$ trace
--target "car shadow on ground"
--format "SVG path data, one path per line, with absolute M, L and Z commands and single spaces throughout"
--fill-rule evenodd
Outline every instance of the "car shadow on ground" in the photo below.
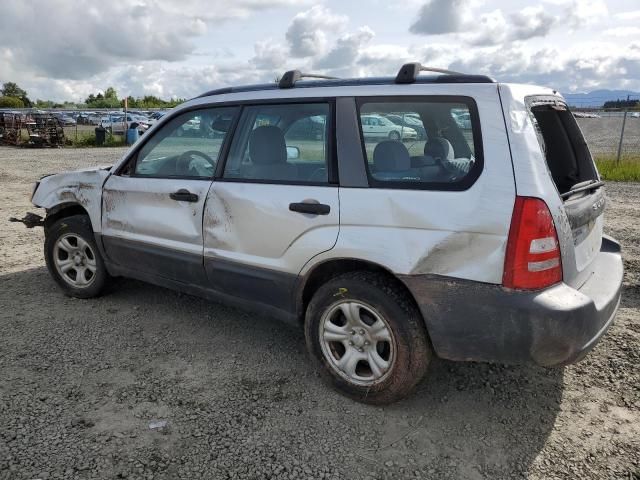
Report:
M 3 341 L 8 353 L 1 361 L 7 369 L 31 350 L 55 359 L 56 334 L 71 337 L 61 340 L 85 371 L 86 398 L 100 398 L 128 391 L 127 403 L 149 397 L 141 390 L 103 376 L 93 387 L 90 372 L 93 364 L 123 370 L 151 385 L 169 381 L 176 397 L 162 400 L 173 407 L 174 422 L 188 423 L 174 405 L 188 405 L 206 411 L 215 419 L 261 410 L 263 428 L 252 435 L 264 435 L 274 444 L 295 442 L 295 436 L 307 432 L 296 448 L 320 451 L 328 438 L 337 443 L 344 471 L 360 472 L 361 467 L 384 476 L 390 470 L 417 471 L 426 476 L 457 471 L 457 478 L 514 477 L 524 474 L 545 444 L 559 413 L 563 390 L 563 369 L 448 362 L 434 359 L 426 378 L 411 397 L 390 406 L 380 407 L 359 404 L 345 398 L 325 386 L 316 375 L 306 353 L 302 331 L 272 319 L 251 314 L 132 280 L 120 280 L 107 295 L 95 300 L 79 300 L 64 298 L 44 267 L 0 276 L 0 303 L 11 309 L 0 313 L 0 328 L 17 327 L 14 338 Z M 84 332 L 77 341 L 70 332 L 76 327 Z M 19 346 L 26 350 L 19 355 L 10 350 Z

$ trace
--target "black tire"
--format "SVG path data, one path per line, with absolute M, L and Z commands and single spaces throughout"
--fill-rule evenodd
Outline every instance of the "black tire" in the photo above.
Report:
M 404 398 L 412 391 L 425 375 L 432 356 L 432 352 L 422 317 L 412 300 L 390 277 L 372 272 L 361 271 L 347 273 L 331 279 L 316 291 L 307 309 L 305 319 L 305 335 L 307 347 L 323 378 L 332 386 L 341 393 L 360 402 L 371 404 L 389 404 Z M 361 385 L 346 378 L 344 374 L 339 373 L 325 354 L 321 342 L 321 327 L 325 313 L 333 311 L 340 302 L 354 300 L 372 307 L 387 324 L 392 335 L 395 353 L 387 373 L 374 383 L 369 385 Z
M 389 139 L 399 141 L 401 138 L 401 136 L 399 132 L 395 131 L 391 131 L 389 134 Z
M 103 293 L 110 279 L 99 250 L 97 246 L 89 217 L 85 215 L 76 215 L 63 218 L 54 223 L 46 232 L 44 248 L 45 260 L 50 274 L 66 295 L 83 299 L 96 297 Z M 88 285 L 80 287 L 73 285 L 63 277 L 56 264 L 55 255 L 61 253 L 60 249 L 55 247 L 59 239 L 69 235 L 73 238 L 78 236 L 88 244 L 89 249 L 84 251 L 85 257 L 94 257 L 95 272 L 91 272 Z M 75 270 L 77 276 L 79 270 Z

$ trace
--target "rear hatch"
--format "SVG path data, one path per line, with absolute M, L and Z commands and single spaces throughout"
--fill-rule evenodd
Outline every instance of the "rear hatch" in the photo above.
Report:
M 604 188 L 583 135 L 573 115 L 566 105 L 559 97 L 534 96 L 526 99 L 541 149 L 544 154 L 548 168 L 562 203 L 570 227 L 557 226 L 562 253 L 564 278 L 566 283 L 578 288 L 588 279 L 592 272 L 590 268 L 601 247 L 603 228 L 603 214 L 605 206 Z

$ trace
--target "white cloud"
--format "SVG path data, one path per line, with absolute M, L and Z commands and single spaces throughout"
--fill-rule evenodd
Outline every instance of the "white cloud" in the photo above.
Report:
M 430 35 L 452 33 L 462 31 L 464 26 L 469 19 L 470 0 L 429 0 L 420 9 L 417 20 L 410 27 L 411 33 Z
M 546 12 L 541 6 L 537 7 L 528 7 L 521 10 L 520 12 L 512 14 L 510 17 L 513 28 L 511 35 L 511 39 L 516 40 L 525 40 L 530 38 L 546 36 L 551 30 L 557 21 L 555 17 Z
M 574 28 L 579 28 L 601 22 L 609 16 L 609 11 L 606 2 L 603 0 L 572 0 L 565 9 L 566 20 L 569 25 Z
M 14 65 L 51 78 L 80 79 L 103 72 L 114 66 L 135 62 L 160 60 L 170 62 L 185 60 L 195 49 L 195 39 L 205 34 L 211 24 L 246 16 L 253 12 L 285 5 L 294 5 L 296 0 L 236 0 L 231 3 L 202 0 L 177 1 L 165 0 L 109 0 L 107 4 L 98 6 L 93 0 L 50 0 L 38 2 L 37 13 L 31 4 L 22 0 L 3 0 L 0 17 L 0 45 L 11 49 L 15 55 Z
M 320 5 L 316 5 L 307 11 L 299 13 L 294 17 L 286 32 L 286 39 L 290 48 L 291 55 L 295 57 L 307 57 L 319 54 L 323 54 L 326 50 L 328 42 L 326 32 L 329 31 L 334 35 L 344 30 L 348 20 L 347 16 L 333 14 L 330 10 L 325 7 Z
M 258 42 L 254 45 L 255 55 L 250 63 L 258 69 L 265 70 L 271 70 L 280 68 L 287 62 L 288 56 L 287 50 L 284 46 L 273 40 L 270 39 Z
M 603 31 L 603 34 L 614 37 L 629 37 L 633 36 L 639 38 L 640 38 L 640 27 L 630 26 L 621 26 L 607 29 Z
M 609 15 L 606 4 L 598 0 L 544 0 L 544 9 L 538 6 L 526 7 L 517 11 L 493 8 L 494 3 L 480 0 L 421 0 L 418 19 L 411 26 L 390 16 L 365 26 L 354 15 L 351 19 L 324 4 L 283 15 L 264 13 L 270 23 L 257 34 L 242 29 L 256 28 L 262 17 L 251 14 L 269 8 L 298 5 L 297 0 L 239 0 L 231 4 L 207 0 L 111 0 L 107 10 L 88 0 L 43 2 L 37 13 L 49 22 L 33 22 L 33 8 L 24 0 L 4 0 L 0 20 L 0 82 L 15 81 L 35 98 L 78 101 L 112 84 L 121 94 L 190 97 L 221 86 L 269 82 L 288 69 L 297 68 L 343 77 L 395 75 L 402 62 L 418 61 L 431 66 L 491 75 L 499 80 L 544 84 L 562 89 L 615 88 L 640 89 L 640 56 L 639 27 L 632 22 L 636 11 Z M 412 32 L 431 36 L 426 38 L 409 35 L 409 26 Z
M 633 11 L 627 11 L 618 13 L 614 15 L 616 19 L 625 20 L 635 20 L 640 19 L 640 10 L 635 10 Z
M 470 73 L 478 73 L 491 75 L 501 81 L 508 82 L 531 83 L 550 86 L 566 91 L 578 88 L 582 89 L 599 88 L 619 88 L 626 86 L 633 88 L 640 88 L 640 46 L 633 46 L 626 48 L 615 48 L 611 45 L 585 45 L 584 47 L 570 50 L 564 49 L 546 48 L 530 51 L 520 45 L 513 45 L 511 47 L 484 49 L 465 55 L 449 64 L 449 68 Z
M 369 43 L 373 38 L 375 34 L 369 27 L 365 26 L 360 28 L 356 33 L 351 34 L 347 34 L 339 38 L 335 46 L 324 56 L 318 59 L 314 64 L 315 68 L 328 69 L 334 69 L 348 67 L 354 63 L 357 59 L 362 47 Z
M 476 28 L 478 32 L 471 35 L 468 41 L 473 45 L 481 46 L 486 45 L 494 45 L 502 43 L 506 39 L 507 27 L 507 23 L 501 10 L 498 9 L 491 12 L 480 15 Z

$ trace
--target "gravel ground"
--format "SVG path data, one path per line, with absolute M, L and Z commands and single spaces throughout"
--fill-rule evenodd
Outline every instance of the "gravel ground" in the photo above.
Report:
M 577 119 L 578 122 L 593 154 L 597 156 L 603 155 L 612 156 L 616 156 L 618 147 L 623 120 L 622 116 L 615 117 L 587 118 L 581 118 Z M 640 154 L 640 119 L 628 116 L 623 139 L 622 150 L 623 155 L 637 156 Z
M 0 479 L 66 479 L 117 478 L 142 479 L 307 478 L 536 479 L 640 479 L 640 287 L 640 245 L 637 226 L 640 219 L 640 184 L 608 184 L 607 231 L 623 242 L 626 271 L 624 294 L 617 321 L 598 347 L 581 363 L 562 369 L 455 363 L 436 360 L 416 393 L 405 401 L 383 408 L 355 404 L 322 385 L 305 351 L 302 331 L 271 320 L 131 280 L 121 280 L 109 295 L 85 302 L 64 297 L 47 274 L 42 253 L 43 231 L 3 222 L 0 242 Z M 0 219 L 33 210 L 28 201 L 29 184 L 43 174 L 77 167 L 113 163 L 124 150 L 27 150 L 0 148 Z M 149 429 L 153 421 L 166 421 L 166 427 Z

